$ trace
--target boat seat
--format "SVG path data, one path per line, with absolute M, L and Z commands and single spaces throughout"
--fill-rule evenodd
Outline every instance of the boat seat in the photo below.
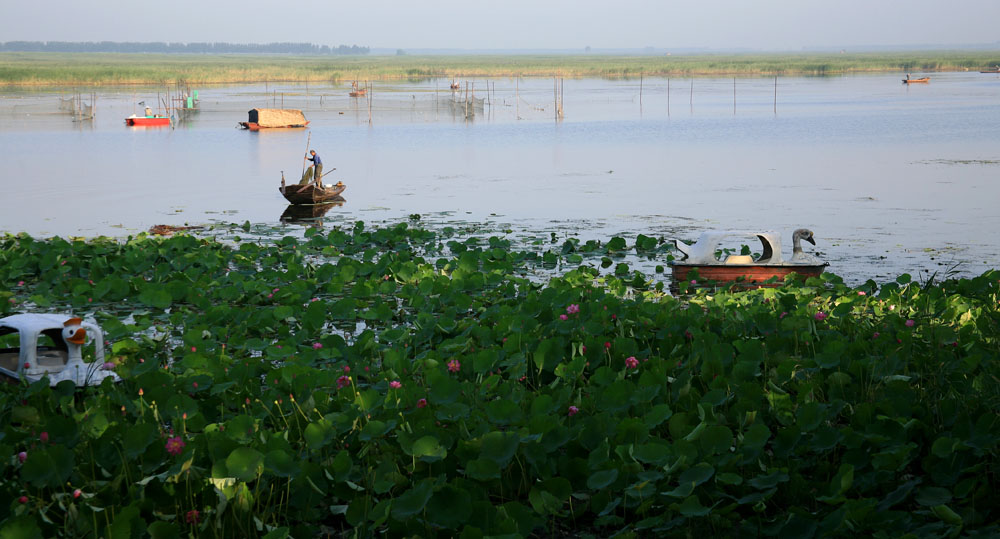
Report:
M 12 351 L 8 350 L 0 351 L 0 368 L 2 368 L 12 372 L 17 372 L 19 357 L 19 353 L 16 349 Z
M 52 349 L 52 350 L 39 349 L 36 354 L 36 361 L 39 367 L 60 367 L 66 364 L 68 359 L 68 355 L 66 351 Z

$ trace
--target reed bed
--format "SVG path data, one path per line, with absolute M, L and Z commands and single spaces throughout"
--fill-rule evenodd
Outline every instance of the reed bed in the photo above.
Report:
M 543 77 L 549 76 L 618 78 L 640 76 L 803 75 L 826 75 L 886 71 L 928 72 L 977 70 L 1000 63 L 1000 51 L 927 51 L 882 53 L 712 54 L 643 56 L 573 55 L 472 55 L 331 57 L 258 55 L 113 54 L 109 53 L 0 53 L 0 84 L 8 85 L 214 83 L 237 83 L 271 81 L 331 82 L 360 79 L 379 80 L 439 77 L 501 77 L 510 76 Z

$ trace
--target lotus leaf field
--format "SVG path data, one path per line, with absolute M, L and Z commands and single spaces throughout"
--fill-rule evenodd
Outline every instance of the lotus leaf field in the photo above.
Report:
M 895 282 L 849 286 L 834 274 L 766 289 L 728 294 L 682 283 L 676 297 L 665 293 L 663 268 L 672 252 L 661 239 L 643 236 L 584 242 L 543 237 L 527 242 L 501 230 L 425 225 L 415 220 L 375 226 L 355 223 L 286 236 L 252 235 L 250 225 L 229 227 L 233 235 L 38 240 L 22 234 L 0 237 L 0 313 L 59 312 L 93 317 L 103 327 L 119 382 L 81 389 L 12 380 L 0 394 L 0 531 L 2 537 L 297 537 L 760 536 L 993 537 L 1000 533 L 1000 504 L 997 497 L 1000 394 L 1000 273 L 919 283 L 902 274 Z M 659 265 L 647 275 L 635 269 L 643 261 Z

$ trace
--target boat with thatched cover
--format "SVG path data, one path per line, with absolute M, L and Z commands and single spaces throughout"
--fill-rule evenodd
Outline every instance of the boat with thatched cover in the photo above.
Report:
M 310 183 L 303 185 L 286 185 L 282 184 L 279 190 L 289 203 L 295 205 L 308 205 L 342 201 L 340 195 L 347 188 L 341 181 L 336 184 L 329 184 L 318 186 L 314 183 Z
M 309 124 L 301 110 L 295 109 L 253 109 L 248 112 L 248 121 L 239 123 L 240 127 L 254 131 L 267 128 L 304 128 Z

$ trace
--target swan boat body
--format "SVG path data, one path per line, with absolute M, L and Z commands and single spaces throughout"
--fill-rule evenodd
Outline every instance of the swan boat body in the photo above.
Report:
M 812 231 L 805 229 L 798 229 L 793 232 L 793 253 L 791 259 L 785 259 L 782 254 L 781 237 L 777 232 L 727 231 L 707 231 L 700 236 L 696 243 L 688 245 L 679 240 L 673 240 L 676 248 L 684 256 L 682 260 L 670 262 L 675 287 L 679 283 L 694 279 L 699 283 L 709 282 L 741 289 L 780 286 L 788 274 L 795 273 L 804 277 L 815 277 L 820 275 L 828 264 L 815 256 L 804 252 L 801 247 L 802 239 L 815 245 Z M 762 251 L 758 258 L 746 255 L 730 255 L 721 260 L 715 255 L 722 241 L 734 238 L 756 237 L 761 243 Z
M 117 382 L 121 380 L 113 371 L 104 369 L 104 338 L 101 329 L 94 323 L 84 321 L 80 318 L 65 315 L 29 313 L 13 315 L 0 319 L 0 338 L 12 345 L 10 335 L 17 335 L 17 347 L 0 347 L 0 373 L 15 379 L 24 379 L 31 384 L 47 376 L 51 387 L 67 379 L 77 386 L 98 385 L 108 377 Z M 83 351 L 85 347 L 93 350 L 93 359 L 90 363 L 83 360 Z

